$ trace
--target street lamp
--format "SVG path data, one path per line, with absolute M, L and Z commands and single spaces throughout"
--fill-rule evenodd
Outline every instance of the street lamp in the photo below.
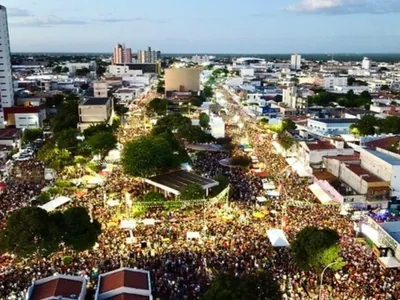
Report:
M 323 277 L 326 270 L 333 265 L 337 263 L 335 262 L 331 262 L 333 263 L 328 264 L 323 270 L 321 274 L 320 281 L 320 287 L 319 292 L 318 299 L 321 300 L 322 289 L 323 285 Z

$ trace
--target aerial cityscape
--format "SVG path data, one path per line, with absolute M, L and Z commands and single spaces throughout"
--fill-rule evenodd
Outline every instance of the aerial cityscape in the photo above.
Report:
M 393 1 L 294 0 L 270 1 L 251 0 L 236 4 L 226 0 L 195 3 L 181 0 L 142 2 L 122 0 L 118 3 L 73 0 L 69 2 L 18 0 L 3 0 L 0 10 L 0 300 L 86 300 L 124 299 L 141 300 L 286 300 L 321 299 L 400 300 L 400 52 L 397 28 L 400 3 Z

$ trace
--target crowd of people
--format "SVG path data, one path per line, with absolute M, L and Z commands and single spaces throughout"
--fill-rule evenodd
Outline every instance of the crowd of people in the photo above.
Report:
M 21 299 L 32 281 L 58 273 L 83 276 L 88 280 L 89 300 L 96 289 L 99 274 L 121 267 L 132 267 L 151 271 L 153 293 L 154 299 L 198 299 L 209 287 L 213 279 L 219 272 L 229 272 L 237 276 L 253 273 L 261 269 L 269 269 L 281 288 L 284 299 L 314 299 L 319 291 L 319 275 L 312 271 L 301 271 L 293 261 L 289 248 L 273 248 L 266 235 L 266 230 L 272 228 L 284 228 L 289 241 L 293 240 L 298 232 L 306 226 L 328 227 L 337 230 L 341 237 L 342 255 L 348 264 L 339 272 L 327 271 L 324 278 L 324 294 L 333 299 L 400 299 L 399 271 L 385 269 L 379 265 L 376 258 L 366 245 L 357 242 L 352 222 L 347 217 L 339 215 L 338 208 L 319 205 L 315 197 L 307 188 L 307 182 L 290 171 L 282 157 L 272 152 L 271 137 L 261 133 L 247 121 L 246 137 L 254 149 L 254 153 L 265 166 L 266 172 L 281 190 L 281 197 L 272 201 L 263 218 L 254 218 L 254 199 L 262 193 L 262 182 L 256 174 L 241 168 L 231 168 L 221 165 L 219 161 L 228 157 L 225 152 L 202 152 L 195 155 L 193 161 L 193 169 L 206 177 L 213 178 L 220 175 L 228 177 L 232 187 L 231 200 L 229 204 L 220 203 L 189 209 L 166 210 L 160 207 L 152 207 L 143 212 L 139 219 L 150 218 L 158 222 L 154 225 L 145 225 L 139 222 L 132 231 L 121 229 L 118 224 L 122 217 L 131 214 L 130 208 L 124 200 L 127 193 L 134 199 L 151 189 L 140 180 L 126 176 L 117 166 L 102 185 L 79 192 L 67 190 L 62 192 L 74 200 L 65 206 L 84 206 L 102 225 L 102 232 L 94 248 L 84 252 L 76 253 L 63 248 L 49 257 L 35 257 L 22 261 L 10 254 L 0 255 L 0 299 Z M 0 196 L 0 219 L 3 223 L 10 212 L 26 204 L 30 197 L 40 191 L 42 185 L 35 183 L 11 182 Z M 124 127 L 119 136 L 124 142 L 137 135 L 139 126 Z M 201 239 L 187 239 L 187 232 L 201 232 Z M 230 134 L 237 140 L 243 136 L 243 132 L 231 130 Z M 286 205 L 289 198 L 309 205 Z M 111 206 L 107 203 L 111 199 L 119 200 L 119 206 Z M 133 116 L 130 122 L 140 125 L 140 118 Z M 62 178 L 67 179 L 77 174 L 62 173 Z M 65 261 L 65 256 L 70 256 L 71 260 Z

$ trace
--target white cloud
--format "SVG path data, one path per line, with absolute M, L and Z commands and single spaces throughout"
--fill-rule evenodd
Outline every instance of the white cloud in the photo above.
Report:
M 400 0 L 298 0 L 299 2 L 290 6 L 286 7 L 287 11 L 299 13 L 330 14 L 357 14 L 364 13 L 375 14 L 396 13 L 400 12 Z

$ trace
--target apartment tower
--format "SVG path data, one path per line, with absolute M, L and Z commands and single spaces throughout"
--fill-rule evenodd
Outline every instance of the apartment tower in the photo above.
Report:
M 10 44 L 8 27 L 7 12 L 6 7 L 0 5 L 0 65 L 0 97 L 1 101 L 0 116 L 0 128 L 4 128 L 5 126 L 3 110 L 4 107 L 10 107 L 14 106 L 14 96 L 12 80 L 11 58 L 10 49 Z

